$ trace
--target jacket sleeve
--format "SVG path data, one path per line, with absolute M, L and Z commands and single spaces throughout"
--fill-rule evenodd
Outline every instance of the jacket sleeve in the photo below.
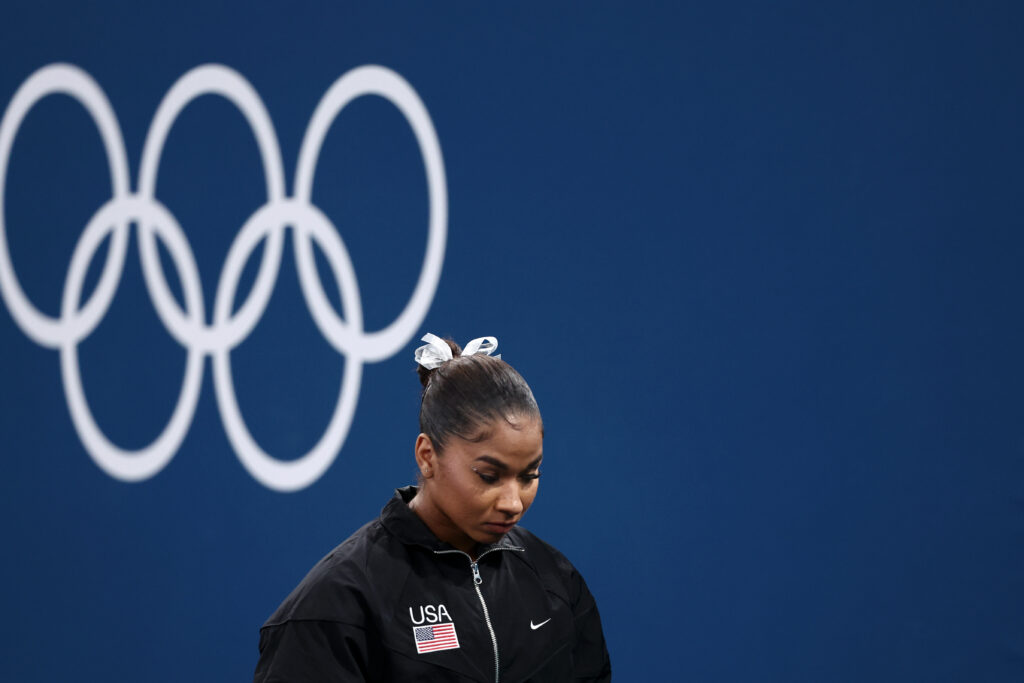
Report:
M 574 673 L 574 680 L 598 683 L 611 682 L 611 667 L 609 654 L 606 645 L 597 605 L 582 576 L 573 568 L 570 577 L 569 586 L 572 602 L 576 633 L 576 644 L 573 651 Z
M 260 635 L 260 656 L 254 676 L 254 683 L 359 682 L 374 680 L 368 673 L 369 651 L 365 629 L 359 627 L 333 621 L 317 620 L 292 620 L 262 628 Z

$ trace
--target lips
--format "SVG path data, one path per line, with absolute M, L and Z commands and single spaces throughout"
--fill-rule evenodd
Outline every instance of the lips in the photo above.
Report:
M 508 523 L 500 522 L 490 522 L 483 525 L 483 526 L 490 531 L 500 534 L 505 534 L 515 526 L 515 522 Z

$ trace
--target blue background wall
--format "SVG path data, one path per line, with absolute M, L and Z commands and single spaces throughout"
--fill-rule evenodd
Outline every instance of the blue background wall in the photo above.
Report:
M 560 547 L 582 570 L 599 601 L 619 681 L 1024 681 L 1024 268 L 1024 97 L 1024 14 L 1017 3 L 516 3 L 232 4 L 208 2 L 87 6 L 80 3 L 10 4 L 0 11 L 0 105 L 40 66 L 64 60 L 87 70 L 107 93 L 122 128 L 134 187 L 146 133 L 160 99 L 183 73 L 207 61 L 227 64 L 249 79 L 266 104 L 280 141 L 289 189 L 307 120 L 329 84 L 356 65 L 383 64 L 404 76 L 422 97 L 438 132 L 448 179 L 450 218 L 443 273 L 421 333 L 498 337 L 503 355 L 531 381 L 546 421 L 544 478 L 525 525 Z M 394 487 L 412 481 L 418 395 L 410 342 L 396 356 L 366 366 L 351 432 L 333 466 L 308 489 L 282 494 L 260 485 L 239 464 L 220 421 L 208 358 L 192 425 L 174 460 L 157 475 L 138 484 L 115 481 L 93 463 L 74 430 L 62 388 L 59 354 L 30 340 L 0 305 L 0 531 L 3 537 L 0 656 L 6 680 L 245 681 L 255 663 L 258 626 L 315 561 L 382 507 Z M 402 310 L 415 284 L 426 243 L 426 181 L 413 134 L 396 110 L 379 98 L 362 98 L 344 111 L 327 137 L 313 195 L 346 242 L 359 279 L 367 330 L 382 329 Z M 88 219 L 110 195 L 109 173 L 95 126 L 72 99 L 54 95 L 37 104 L 17 134 L 6 182 L 4 220 L 12 260 L 29 299 L 45 314 L 58 315 L 69 259 Z M 281 458 L 296 458 L 316 443 L 332 411 L 346 362 L 318 333 L 302 298 L 289 242 L 267 312 L 231 358 L 241 409 L 258 443 Z M 265 195 L 259 156 L 243 117 L 223 99 L 203 97 L 190 105 L 172 129 L 160 167 L 159 198 L 176 216 L 196 256 L 208 312 L 229 245 Z M 85 390 L 99 426 L 123 448 L 141 448 L 163 429 L 180 389 L 186 352 L 167 333 L 146 293 L 133 232 L 121 282 L 102 324 L 78 347 Z

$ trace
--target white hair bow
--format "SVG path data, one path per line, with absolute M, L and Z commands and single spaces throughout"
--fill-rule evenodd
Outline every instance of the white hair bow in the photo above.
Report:
M 415 359 L 417 363 L 428 369 L 436 368 L 445 362 L 453 359 L 453 354 L 448 344 L 434 334 L 427 333 L 420 339 L 428 344 L 415 349 Z M 497 349 L 498 343 L 495 337 L 482 337 L 474 339 L 467 343 L 461 354 L 462 357 L 479 354 L 490 355 Z M 500 360 L 500 354 L 493 356 Z

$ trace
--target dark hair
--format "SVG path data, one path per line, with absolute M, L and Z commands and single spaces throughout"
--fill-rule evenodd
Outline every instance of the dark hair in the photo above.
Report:
M 511 423 L 511 418 L 519 416 L 540 418 L 540 411 L 530 388 L 520 374 L 503 360 L 482 354 L 462 357 L 460 345 L 449 339 L 445 339 L 455 358 L 434 369 L 416 366 L 423 386 L 419 420 L 421 432 L 427 435 L 438 452 L 442 452 L 448 437 L 454 435 L 467 440 L 478 440 L 486 437 L 479 433 L 479 428 L 499 418 Z

